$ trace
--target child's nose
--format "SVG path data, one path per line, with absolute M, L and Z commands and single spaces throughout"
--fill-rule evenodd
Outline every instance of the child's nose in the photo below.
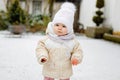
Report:
M 62 28 L 62 26 L 60 26 L 57 28 L 61 30 Z

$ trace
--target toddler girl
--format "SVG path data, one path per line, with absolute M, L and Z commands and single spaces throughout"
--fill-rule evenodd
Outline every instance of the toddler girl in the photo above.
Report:
M 70 76 L 71 77 L 73 72 L 72 69 L 72 65 L 76 65 L 80 63 L 81 63 L 82 59 L 82 51 L 80 45 L 78 41 L 75 37 L 73 30 L 74 15 L 75 11 L 75 7 L 72 3 L 68 2 L 65 2 L 61 7 L 59 11 L 57 12 L 52 21 L 53 22 L 49 22 L 46 32 L 46 36 L 41 39 L 38 43 L 36 50 L 36 55 L 39 63 L 42 64 L 43 64 L 43 70 L 44 80 L 53 80 L 57 79 L 62 80 L 70 80 Z

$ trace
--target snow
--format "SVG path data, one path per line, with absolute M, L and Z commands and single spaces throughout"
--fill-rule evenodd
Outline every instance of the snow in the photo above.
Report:
M 45 36 L 41 34 L 25 34 L 20 38 L 10 37 L 11 35 L 6 31 L 1 31 L 0 34 L 0 80 L 43 80 L 42 71 L 42 65 L 39 65 L 36 59 L 35 52 L 35 50 L 37 43 L 42 36 Z M 89 38 L 80 35 L 76 37 L 79 39 L 79 40 L 83 50 L 83 54 L 84 56 L 83 61 L 80 65 L 74 66 L 73 67 L 74 73 L 72 77 L 71 76 L 71 80 L 119 80 L 120 78 L 120 45 L 116 43 L 111 42 L 100 39 L 93 39 Z

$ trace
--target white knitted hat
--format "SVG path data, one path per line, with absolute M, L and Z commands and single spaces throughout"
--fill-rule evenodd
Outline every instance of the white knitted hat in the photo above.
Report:
M 67 27 L 68 33 L 73 33 L 73 28 L 74 16 L 76 9 L 74 4 L 69 2 L 64 2 L 66 3 L 63 3 L 60 9 L 55 15 L 52 22 L 53 24 L 53 25 L 57 23 L 61 23 L 65 25 Z

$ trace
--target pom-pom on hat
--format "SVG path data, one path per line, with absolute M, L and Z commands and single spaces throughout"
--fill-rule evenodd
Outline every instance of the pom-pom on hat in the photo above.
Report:
M 62 4 L 60 9 L 55 15 L 52 22 L 53 24 L 53 25 L 57 23 L 61 23 L 65 25 L 67 27 L 68 33 L 73 33 L 73 28 L 74 16 L 76 9 L 74 4 L 70 2 L 66 2 Z

